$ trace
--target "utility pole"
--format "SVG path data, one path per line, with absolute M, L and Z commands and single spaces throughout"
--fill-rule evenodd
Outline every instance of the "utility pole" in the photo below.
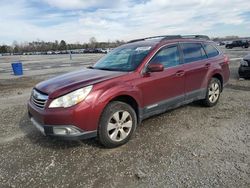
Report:
M 72 59 L 72 57 L 71 50 L 69 50 L 70 58 L 71 61 Z

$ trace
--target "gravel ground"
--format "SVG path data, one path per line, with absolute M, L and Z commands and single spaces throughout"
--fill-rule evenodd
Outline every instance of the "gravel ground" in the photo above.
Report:
M 57 56 L 7 57 L 0 57 L 0 180 L 0 187 L 116 187 L 234 187 L 250 187 L 250 80 L 239 81 L 237 73 L 240 58 L 249 53 L 249 50 L 241 50 L 240 48 L 226 51 L 231 59 L 230 69 L 232 73 L 229 84 L 224 90 L 217 106 L 210 108 L 203 107 L 198 103 L 193 103 L 143 121 L 130 142 L 123 146 L 113 149 L 106 149 L 99 145 L 95 139 L 71 142 L 67 141 L 60 141 L 42 136 L 32 125 L 27 116 L 26 105 L 32 87 L 40 81 L 61 73 L 78 69 L 98 60 L 103 55 L 76 55 L 71 62 L 64 56 Z M 14 79 L 8 70 L 15 57 L 23 60 L 24 68 L 30 69 L 23 76 Z M 62 67 L 58 66 L 67 63 L 71 65 Z M 41 68 L 39 71 L 35 65 Z

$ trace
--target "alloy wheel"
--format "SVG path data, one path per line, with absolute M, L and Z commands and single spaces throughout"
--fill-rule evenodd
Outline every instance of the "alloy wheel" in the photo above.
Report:
M 129 134 L 132 128 L 132 124 L 133 124 L 132 118 L 129 112 L 125 111 L 118 111 L 113 114 L 108 122 L 107 129 L 109 138 L 113 141 L 118 142 L 124 140 Z
M 220 92 L 220 88 L 218 83 L 215 82 L 211 84 L 209 88 L 208 95 L 209 101 L 212 103 L 214 103 L 218 100 Z

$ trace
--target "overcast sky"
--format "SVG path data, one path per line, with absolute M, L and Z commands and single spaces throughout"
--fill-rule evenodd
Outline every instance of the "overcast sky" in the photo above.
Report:
M 128 40 L 148 36 L 168 34 L 206 34 L 213 37 L 218 36 L 234 35 L 243 36 L 250 36 L 250 0 L 150 0 L 53 0 L 0 0 L 0 44 L 11 44 L 14 40 L 21 42 L 37 40 L 51 41 L 64 39 L 67 42 L 88 42 L 90 37 L 94 36 L 99 41 Z

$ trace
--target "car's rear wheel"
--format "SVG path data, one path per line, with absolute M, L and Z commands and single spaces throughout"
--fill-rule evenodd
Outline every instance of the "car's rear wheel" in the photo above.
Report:
M 117 101 L 113 101 L 106 106 L 100 120 L 98 132 L 98 136 L 100 143 L 106 147 L 107 147 L 111 148 L 119 146 L 124 144 L 129 141 L 136 127 L 137 123 L 137 119 L 136 114 L 133 108 L 129 105 L 123 102 Z
M 222 88 L 220 80 L 216 78 L 212 78 L 207 88 L 206 97 L 203 101 L 203 104 L 208 107 L 212 107 L 212 106 L 216 105 L 219 99 L 221 91 L 221 86 Z

